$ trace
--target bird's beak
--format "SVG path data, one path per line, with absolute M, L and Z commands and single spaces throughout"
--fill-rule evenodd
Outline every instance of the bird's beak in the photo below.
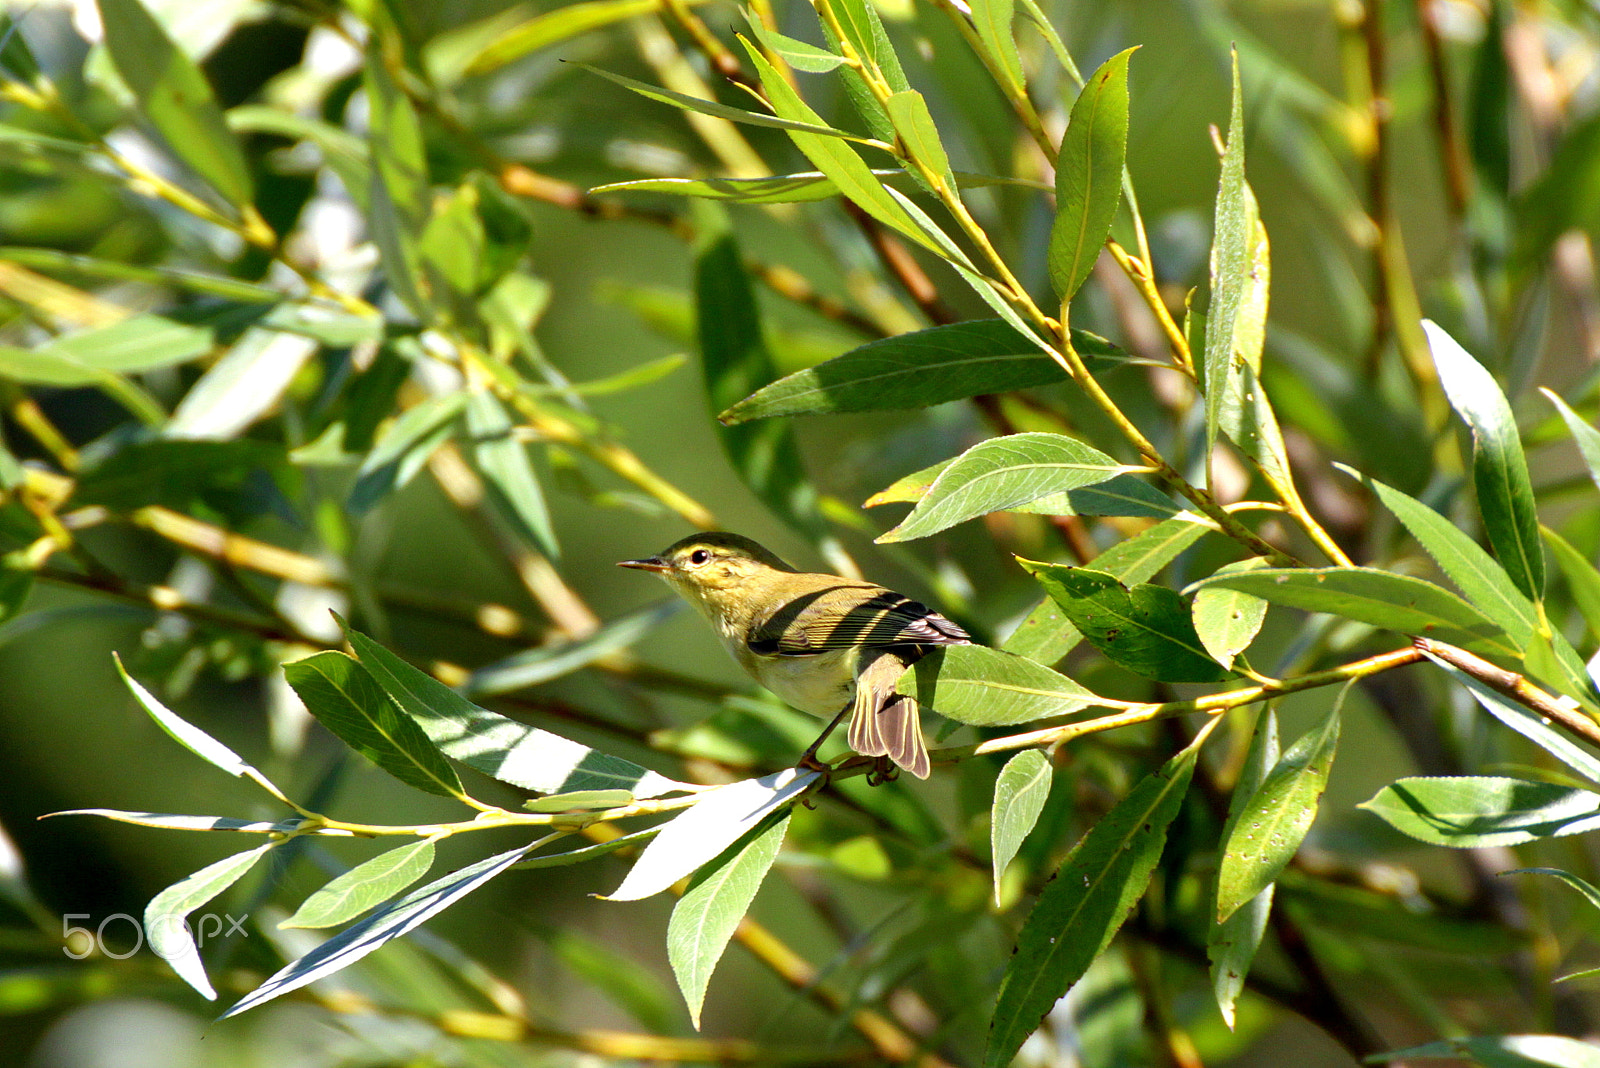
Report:
M 651 557 L 646 559 L 627 560 L 619 562 L 617 566 L 621 567 L 644 570 L 659 573 L 664 573 L 670 570 L 670 566 L 658 557 Z

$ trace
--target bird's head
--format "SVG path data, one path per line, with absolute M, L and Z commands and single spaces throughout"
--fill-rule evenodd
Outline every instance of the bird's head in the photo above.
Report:
M 771 600 L 775 591 L 790 581 L 796 570 L 770 551 L 749 538 L 726 532 L 701 532 L 685 538 L 652 557 L 618 562 L 620 566 L 654 572 L 664 578 L 680 595 L 715 618 L 740 617 Z

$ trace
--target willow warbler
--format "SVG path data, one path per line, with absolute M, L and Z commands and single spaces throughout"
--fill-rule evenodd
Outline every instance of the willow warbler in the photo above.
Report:
M 708 619 L 729 653 L 755 680 L 794 707 L 834 722 L 806 755 L 808 759 L 847 712 L 852 715 L 847 740 L 853 750 L 866 756 L 885 756 L 915 777 L 926 778 L 931 767 L 915 700 L 894 690 L 901 672 L 935 646 L 971 644 L 969 635 L 952 621 L 909 598 L 880 586 L 826 574 L 801 573 L 753 540 L 725 532 L 702 532 L 683 539 L 653 557 L 619 562 L 619 566 L 655 572 Z

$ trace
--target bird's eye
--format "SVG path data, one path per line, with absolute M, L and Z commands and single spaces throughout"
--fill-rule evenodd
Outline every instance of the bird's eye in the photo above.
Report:
M 689 564 L 696 566 L 703 565 L 709 561 L 711 555 L 708 550 L 702 549 L 697 549 L 689 556 Z

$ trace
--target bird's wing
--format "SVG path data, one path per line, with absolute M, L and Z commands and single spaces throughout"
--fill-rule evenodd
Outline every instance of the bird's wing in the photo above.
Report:
M 883 588 L 840 580 L 839 584 L 806 593 L 779 607 L 751 636 L 747 644 L 759 655 L 805 656 L 850 647 L 885 647 L 970 644 L 970 637 L 960 626 L 916 601 Z

